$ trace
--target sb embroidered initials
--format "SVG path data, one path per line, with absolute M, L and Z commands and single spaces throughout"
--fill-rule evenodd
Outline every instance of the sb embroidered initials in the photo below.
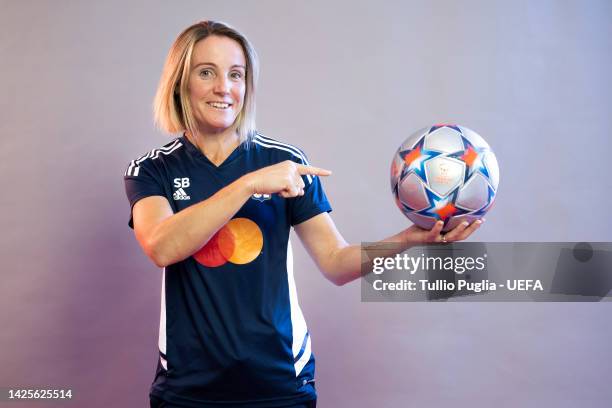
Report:
M 173 187 L 178 189 L 173 193 L 173 198 L 175 201 L 182 200 L 189 200 L 190 196 L 186 192 L 184 189 L 190 187 L 190 182 L 189 178 L 175 178 L 173 181 Z

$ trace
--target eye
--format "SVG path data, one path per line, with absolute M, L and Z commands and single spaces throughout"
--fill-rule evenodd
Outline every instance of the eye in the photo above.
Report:
M 214 76 L 214 72 L 210 69 L 208 68 L 204 68 L 206 69 L 202 69 L 199 73 L 200 77 L 205 78 L 211 78 Z
M 239 80 L 243 78 L 243 74 L 239 71 L 234 71 L 230 73 L 230 77 L 235 80 Z

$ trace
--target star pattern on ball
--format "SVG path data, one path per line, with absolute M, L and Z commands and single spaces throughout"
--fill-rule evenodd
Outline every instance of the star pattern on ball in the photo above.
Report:
M 428 180 L 425 169 L 425 162 L 442 154 L 442 153 L 424 148 L 425 137 L 422 137 L 415 146 L 411 149 L 400 151 L 399 154 L 404 163 L 400 175 L 399 180 L 403 180 L 406 176 L 412 172 L 419 176 L 426 184 Z
M 489 172 L 483 160 L 484 156 L 488 149 L 476 147 L 471 143 L 462 135 L 462 141 L 465 147 L 463 151 L 458 152 L 448 155 L 451 157 L 461 160 L 466 164 L 466 168 L 464 182 L 465 182 L 476 172 L 481 172 L 489 181 L 490 177 Z
M 458 125 L 446 123 L 439 123 L 415 132 L 406 139 L 394 156 L 391 167 L 391 185 L 396 205 L 409 219 L 422 228 L 430 228 L 435 221 L 444 221 L 443 232 L 457 224 L 452 220 L 459 217 L 469 220 L 481 218 L 491 209 L 497 192 L 498 174 L 498 166 L 493 152 L 485 142 L 481 143 L 477 133 L 472 140 L 470 130 Z
M 459 189 L 459 187 L 449 194 L 443 197 L 440 197 L 428 188 L 426 188 L 427 198 L 429 202 L 429 207 L 417 212 L 417 214 L 434 218 L 437 220 L 442 220 L 446 226 L 451 217 L 457 216 L 469 213 L 470 212 L 454 205 Z

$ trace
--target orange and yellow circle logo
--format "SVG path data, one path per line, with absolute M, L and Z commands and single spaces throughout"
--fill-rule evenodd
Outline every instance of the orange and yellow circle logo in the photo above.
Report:
M 246 264 L 252 262 L 260 254 L 263 247 L 263 235 L 256 223 L 246 218 L 236 218 L 231 220 L 224 226 L 208 241 L 206 245 L 193 255 L 197 262 L 208 267 L 215 267 L 220 266 L 228 262 L 235 264 Z

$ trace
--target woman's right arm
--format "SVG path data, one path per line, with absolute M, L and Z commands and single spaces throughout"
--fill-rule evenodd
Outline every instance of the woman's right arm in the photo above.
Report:
M 198 251 L 221 227 L 227 223 L 253 194 L 278 194 L 285 198 L 294 197 L 303 194 L 304 183 L 301 176 L 306 174 L 324 176 L 331 174 L 328 170 L 303 165 L 290 161 L 285 161 L 247 174 L 220 190 L 208 199 L 194 205 L 174 214 L 166 197 L 152 196 L 140 200 L 133 206 L 133 219 L 135 235 L 144 252 L 157 266 L 162 267 L 181 261 Z

